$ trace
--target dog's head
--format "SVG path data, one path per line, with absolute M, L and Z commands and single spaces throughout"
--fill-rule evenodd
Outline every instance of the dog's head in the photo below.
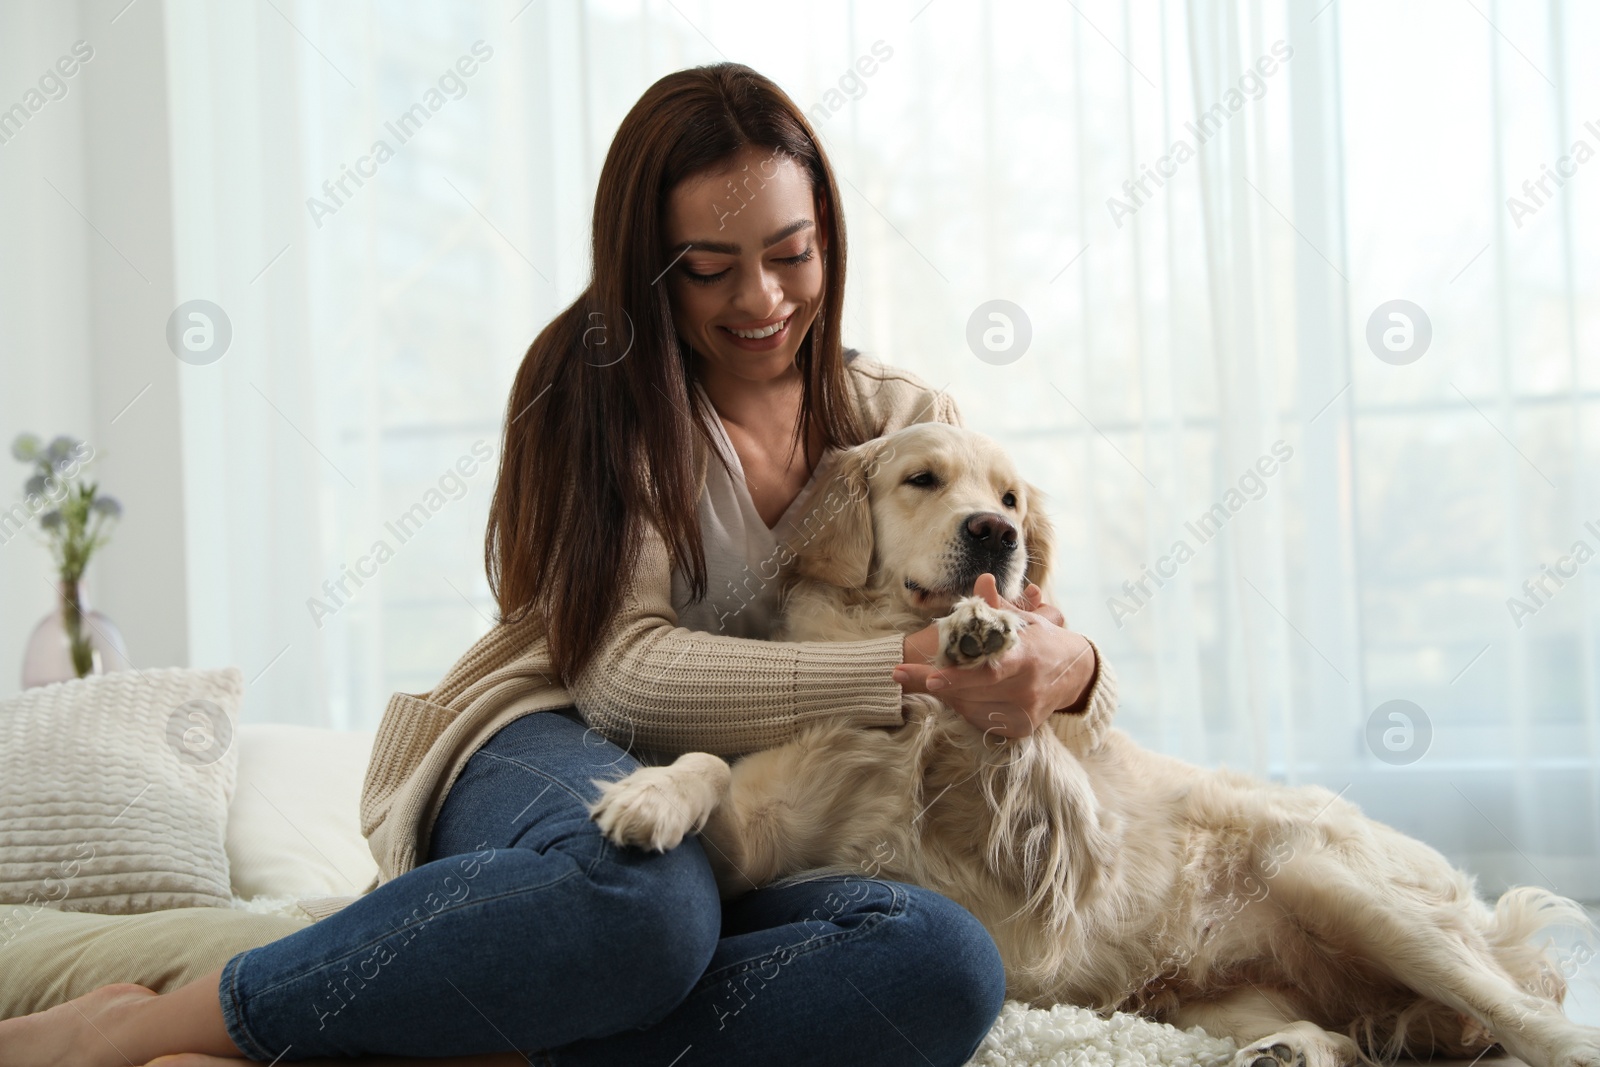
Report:
M 826 508 L 807 541 L 797 547 L 796 572 L 800 577 L 839 587 L 865 589 L 877 597 L 894 598 L 916 614 L 930 619 L 947 613 L 957 599 L 971 594 L 980 574 L 993 573 L 1001 595 L 1014 601 L 1030 581 L 1044 586 L 1052 562 L 1053 528 L 1040 508 L 1042 493 L 1019 477 L 1007 454 L 997 443 L 981 434 L 942 423 L 920 423 L 841 453 Z

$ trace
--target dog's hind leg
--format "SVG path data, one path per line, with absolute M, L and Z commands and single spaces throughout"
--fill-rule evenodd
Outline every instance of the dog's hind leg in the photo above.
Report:
M 1182 1003 L 1167 1021 L 1183 1030 L 1198 1025 L 1211 1036 L 1231 1038 L 1240 1048 L 1233 1061 L 1233 1067 L 1349 1067 L 1360 1060 L 1357 1044 L 1348 1037 L 1325 1030 L 1299 1017 L 1292 998 L 1282 993 L 1252 986 L 1235 990 L 1216 999 Z
M 1347 860 L 1319 853 L 1301 854 L 1287 862 L 1271 882 L 1272 901 L 1325 942 L 1378 968 L 1417 995 L 1480 1022 L 1507 1051 L 1535 1067 L 1600 1067 L 1600 1030 L 1575 1024 L 1563 1015 L 1555 999 L 1532 994 L 1520 988 L 1496 958 L 1484 934 L 1463 921 L 1459 912 L 1405 885 L 1362 881 L 1350 868 Z

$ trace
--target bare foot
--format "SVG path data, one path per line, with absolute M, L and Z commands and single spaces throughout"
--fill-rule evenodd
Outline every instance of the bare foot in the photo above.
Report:
M 531 1061 L 517 1052 L 460 1057 L 428 1058 L 360 1057 L 353 1059 L 318 1059 L 295 1061 L 294 1067 L 350 1067 L 353 1063 L 365 1067 L 528 1067 Z M 150 1061 L 143 1067 L 239 1067 L 260 1062 L 241 1059 L 191 1053 L 172 1055 L 165 1055 Z
M 243 1067 L 256 1061 L 218 1055 L 191 1052 L 150 1057 L 147 1030 L 165 1028 L 163 1044 L 173 1044 L 172 1019 L 146 1019 L 153 1001 L 161 1000 L 152 989 L 127 983 L 102 986 L 74 1000 L 32 1015 L 0 1022 L 0 1064 L 4 1067 L 127 1067 L 132 1063 L 152 1067 Z M 296 1067 L 339 1067 L 357 1061 L 367 1067 L 526 1067 L 529 1059 L 515 1052 L 435 1059 L 368 1057 L 357 1059 L 297 1061 Z M 207 1006 L 215 998 L 216 978 L 215 974 L 184 988 L 205 996 Z M 213 1043 L 209 1028 L 203 1026 L 195 1043 Z M 180 991 L 167 994 L 165 1002 L 170 1009 L 175 998 L 190 995 Z
M 76 1067 L 124 1067 L 130 1062 L 104 1035 L 95 1022 L 107 1012 L 155 997 L 154 990 L 134 984 L 114 984 L 100 987 L 82 996 L 39 1013 L 0 1022 L 0 1062 L 10 1067 L 53 1067 L 60 1064 L 72 1064 Z

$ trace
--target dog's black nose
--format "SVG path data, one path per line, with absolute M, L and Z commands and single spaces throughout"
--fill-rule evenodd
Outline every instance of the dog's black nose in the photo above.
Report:
M 969 540 L 988 552 L 998 555 L 1009 553 L 1016 548 L 1018 532 L 1016 526 L 1000 514 L 991 512 L 972 513 L 966 520 L 963 527 Z

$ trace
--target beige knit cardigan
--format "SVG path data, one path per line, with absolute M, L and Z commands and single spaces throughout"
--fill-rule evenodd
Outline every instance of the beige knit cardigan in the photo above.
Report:
M 709 634 L 678 627 L 671 603 L 671 560 L 663 537 L 647 523 L 639 561 L 589 667 L 570 689 L 552 677 L 541 617 L 496 626 L 469 649 L 430 693 L 392 695 L 378 729 L 360 800 L 360 823 L 380 871 L 365 893 L 426 861 L 428 836 L 448 791 L 470 757 L 497 731 L 523 714 L 576 704 L 592 727 L 617 743 L 667 753 L 698 750 L 731 756 L 780 744 L 809 724 L 844 718 L 865 727 L 900 725 L 902 693 L 891 672 L 902 660 L 903 636 L 837 643 L 771 642 Z M 953 400 L 906 372 L 856 356 L 846 364 L 859 412 L 874 437 L 922 420 L 962 424 Z M 1073 717 L 1075 730 L 1088 742 L 1104 733 L 1115 710 L 1117 682 L 1101 658 L 1085 711 Z M 348 896 L 302 899 L 302 909 L 320 919 L 357 898 Z M 704 483 L 708 451 L 696 436 L 697 488 Z M 806 506 L 819 506 L 830 486 L 817 484 Z

